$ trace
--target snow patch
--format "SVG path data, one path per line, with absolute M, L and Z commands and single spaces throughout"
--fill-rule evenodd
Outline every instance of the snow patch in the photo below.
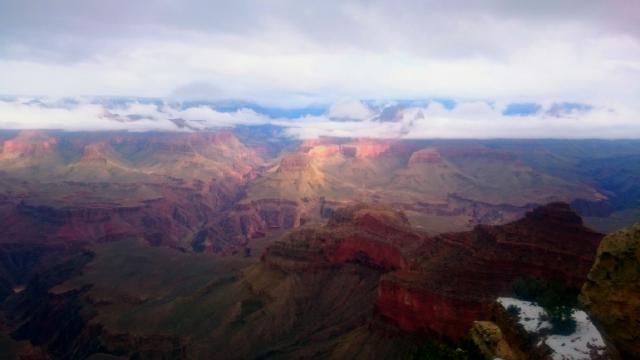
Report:
M 520 312 L 518 316 L 518 323 L 529 333 L 537 334 L 541 336 L 538 346 L 545 344 L 552 350 L 552 359 L 557 360 L 587 360 L 592 359 L 592 355 L 603 355 L 606 350 L 606 346 L 601 335 L 588 316 L 585 312 L 576 309 L 573 316 L 576 321 L 576 330 L 573 334 L 567 335 L 542 335 L 540 331 L 551 329 L 551 325 L 548 321 L 543 320 L 545 313 L 544 309 L 536 303 L 512 298 L 498 298 L 497 302 L 505 309 L 512 305 L 520 308 Z
M 540 306 L 533 302 L 526 301 L 513 298 L 498 298 L 498 303 L 502 305 L 506 309 L 510 306 L 517 306 L 520 310 L 518 321 L 520 325 L 522 325 L 525 330 L 530 333 L 537 333 L 544 329 L 550 329 L 551 325 L 548 321 L 542 320 L 545 314 L 544 309 Z
M 556 335 L 552 335 L 548 336 L 545 342 L 554 352 L 553 357 L 554 360 L 577 359 L 591 359 L 591 352 L 603 353 L 606 347 L 603 338 L 597 329 L 590 320 L 587 314 L 583 311 L 577 310 L 574 314 L 574 318 L 577 323 L 576 332 L 568 336 Z

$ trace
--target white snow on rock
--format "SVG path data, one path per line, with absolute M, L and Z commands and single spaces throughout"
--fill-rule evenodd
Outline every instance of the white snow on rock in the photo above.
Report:
M 576 310 L 574 315 L 577 325 L 575 333 L 567 336 L 555 335 L 548 336 L 545 342 L 554 352 L 553 360 L 576 359 L 590 359 L 590 352 L 594 350 L 600 353 L 604 352 L 606 346 L 601 335 L 584 311 Z
M 520 309 L 519 322 L 528 333 L 537 333 L 541 330 L 551 328 L 551 324 L 547 321 L 541 319 L 545 313 L 542 307 L 538 306 L 536 303 L 512 298 L 507 298 L 503 297 L 496 300 L 500 304 L 506 309 L 510 306 L 516 306 Z
M 567 335 L 549 335 L 541 339 L 540 344 L 544 343 L 553 351 L 552 358 L 555 360 L 588 360 L 592 358 L 591 355 L 603 355 L 606 349 L 606 346 L 602 337 L 585 312 L 580 310 L 575 310 L 573 317 L 576 321 L 576 330 L 573 334 Z M 540 335 L 540 331 L 544 329 L 550 329 L 551 325 L 548 321 L 542 320 L 545 313 L 543 308 L 535 303 L 516 299 L 503 297 L 496 300 L 502 307 L 506 309 L 511 305 L 517 306 L 521 310 L 517 320 L 527 332 Z

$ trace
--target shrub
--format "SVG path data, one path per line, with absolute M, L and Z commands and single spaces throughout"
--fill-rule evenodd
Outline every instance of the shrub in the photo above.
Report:
M 551 308 L 560 306 L 571 307 L 575 307 L 577 304 L 577 291 L 569 289 L 561 283 L 557 281 L 552 281 L 544 284 L 544 288 L 541 294 L 536 299 L 538 303 L 545 308 Z
M 549 308 L 545 308 L 545 311 L 549 317 L 549 321 L 552 326 L 552 333 L 560 335 L 569 335 L 574 333 L 577 325 L 576 321 L 573 316 L 574 312 L 574 308 L 566 306 L 557 306 Z
M 535 302 L 542 306 L 552 327 L 552 333 L 563 335 L 567 335 L 575 332 L 577 323 L 573 317 L 574 309 L 577 305 L 577 291 L 566 287 L 565 285 L 558 281 L 547 282 L 539 279 L 529 278 L 518 278 L 513 285 L 513 291 L 516 297 L 523 300 Z
M 520 307 L 517 306 L 512 304 L 507 307 L 507 309 L 506 309 L 509 314 L 515 317 L 519 317 L 521 311 Z
M 536 301 L 543 292 L 544 291 L 545 283 L 541 280 L 533 278 L 517 278 L 513 285 L 513 290 L 516 298 L 528 301 Z
M 513 284 L 512 288 L 515 297 L 519 299 L 538 303 L 545 308 L 549 307 L 564 306 L 575 307 L 577 304 L 578 291 L 567 288 L 564 284 L 558 281 L 547 282 L 543 280 L 532 278 L 517 278 Z

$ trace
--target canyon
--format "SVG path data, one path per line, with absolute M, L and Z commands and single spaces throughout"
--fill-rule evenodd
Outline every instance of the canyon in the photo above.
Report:
M 356 357 L 419 358 L 422 354 L 453 354 L 459 347 L 466 358 L 474 358 L 477 349 L 467 344 L 474 321 L 490 318 L 497 297 L 512 296 L 514 282 L 523 277 L 559 282 L 576 291 L 585 283 L 604 233 L 636 220 L 638 169 L 623 160 L 640 156 L 640 147 L 580 141 L 444 140 L 402 140 L 323 138 L 307 140 L 273 139 L 234 128 L 215 131 L 169 133 L 25 131 L 0 131 L 0 312 L 0 350 L 25 358 L 87 358 L 91 356 L 206 358 L 352 358 Z M 230 346 L 235 353 L 219 352 Z
M 191 251 L 196 250 L 226 254 L 241 251 L 255 238 L 276 230 L 291 229 L 306 223 L 323 221 L 334 208 L 356 202 L 381 203 L 403 210 L 413 225 L 432 234 L 472 229 L 476 224 L 502 224 L 519 218 L 534 207 L 555 201 L 569 202 L 589 221 L 603 229 L 613 224 L 606 219 L 633 209 L 617 200 L 628 194 L 634 175 L 618 180 L 620 189 L 598 183 L 600 178 L 581 173 L 581 160 L 563 149 L 564 163 L 571 161 L 573 166 L 556 167 L 551 160 L 539 165 L 546 157 L 559 158 L 552 146 L 538 143 L 538 151 L 527 152 L 528 144 L 440 141 L 345 139 L 324 138 L 304 141 L 281 149 L 269 142 L 246 135 L 241 139 L 231 130 L 189 133 L 72 133 L 26 130 L 4 133 L 0 155 L 0 212 L 6 224 L 0 231 L 2 241 L 13 242 L 25 237 L 43 242 L 60 241 L 100 242 L 130 236 L 142 236 L 151 242 Z M 590 146 L 578 144 L 570 144 L 584 153 Z
M 262 255 L 239 255 L 215 256 L 150 245 L 144 238 L 106 242 L 87 249 L 80 247 L 54 251 L 55 260 L 41 261 L 41 266 L 19 292 L 8 289 L 3 307 L 11 337 L 58 357 L 83 357 L 93 354 L 108 354 L 126 357 L 167 355 L 188 358 L 331 357 L 344 358 L 376 355 L 383 358 L 414 357 L 422 352 L 424 341 L 464 341 L 475 320 L 489 317 L 495 297 L 512 294 L 512 284 L 519 276 L 534 276 L 565 281 L 573 288 L 584 281 L 602 235 L 583 227 L 579 217 L 564 204 L 556 203 L 529 211 L 524 219 L 504 225 L 479 226 L 473 231 L 432 236 L 411 226 L 403 212 L 380 205 L 358 204 L 335 209 L 325 224 L 306 224 L 266 242 Z M 53 326 L 59 318 L 69 319 L 61 329 Z M 237 350 L 227 354 L 219 353 L 225 344 Z

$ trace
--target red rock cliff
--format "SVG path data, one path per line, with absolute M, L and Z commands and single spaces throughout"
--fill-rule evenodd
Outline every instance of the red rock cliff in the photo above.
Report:
M 514 279 L 524 276 L 559 280 L 574 288 L 579 288 L 585 279 L 595 255 L 598 244 L 603 235 L 592 231 L 582 226 L 581 219 L 565 204 L 556 203 L 530 211 L 522 220 L 501 226 L 479 226 L 470 232 L 446 234 L 428 240 L 424 246 L 412 253 L 408 269 L 387 274 L 382 278 L 378 293 L 377 308 L 382 317 L 407 331 L 425 331 L 452 338 L 458 338 L 466 336 L 474 320 L 487 316 L 491 303 L 497 296 L 509 294 Z
M 327 224 L 322 227 L 315 226 L 302 228 L 294 231 L 282 240 L 277 242 L 268 248 L 263 258 L 266 263 L 278 268 L 289 271 L 331 266 L 349 262 L 387 271 L 406 268 L 408 264 L 404 254 L 406 250 L 420 245 L 424 237 L 410 228 L 405 216 L 401 213 L 386 208 L 360 205 L 357 205 L 335 211 Z

